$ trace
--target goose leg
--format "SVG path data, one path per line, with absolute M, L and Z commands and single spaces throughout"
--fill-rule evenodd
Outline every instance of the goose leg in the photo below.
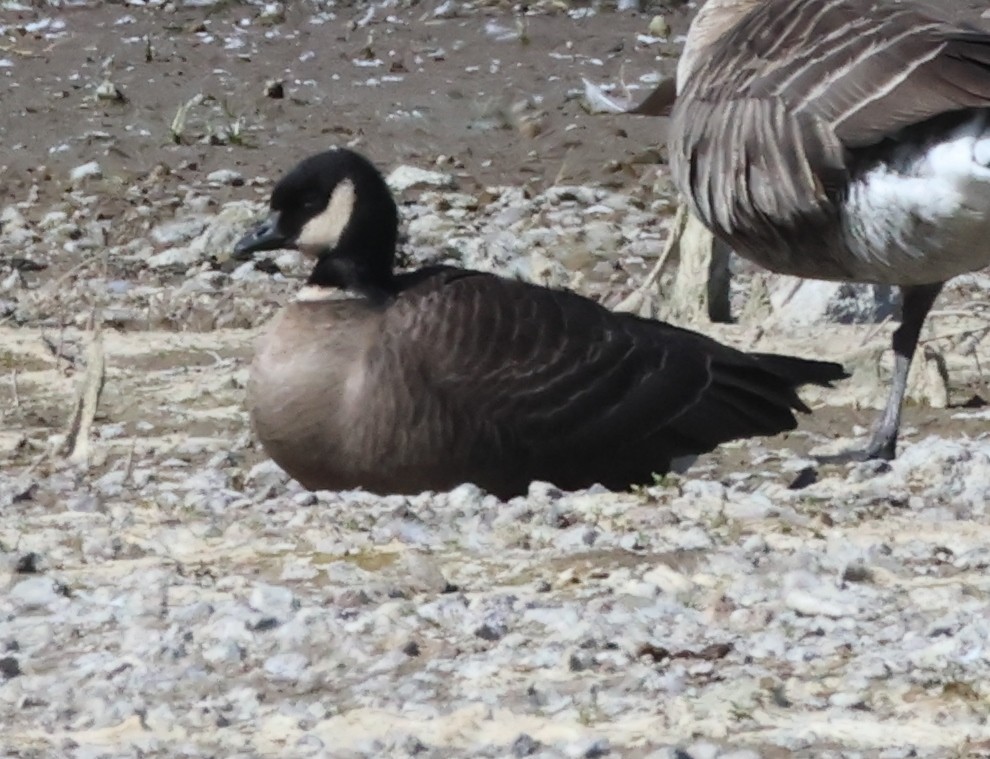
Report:
M 874 426 L 871 438 L 865 449 L 847 451 L 836 455 L 819 457 L 822 463 L 835 463 L 881 459 L 888 460 L 895 458 L 902 407 L 910 368 L 924 322 L 944 283 L 902 287 L 902 323 L 894 333 L 892 343 L 895 356 L 895 362 L 891 388 L 884 411 Z

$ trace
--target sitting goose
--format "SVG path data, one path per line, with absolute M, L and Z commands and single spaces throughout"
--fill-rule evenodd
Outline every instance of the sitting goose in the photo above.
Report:
M 795 392 L 804 383 L 826 384 L 846 376 L 840 365 L 785 356 L 742 353 L 696 333 L 606 309 L 583 297 L 476 271 L 440 266 L 399 274 L 392 272 L 398 231 L 398 211 L 384 178 L 367 159 L 347 149 L 334 149 L 305 159 L 277 183 L 270 198 L 271 216 L 237 244 L 234 255 L 291 246 L 315 259 L 308 283 L 261 338 L 251 372 L 248 401 L 254 428 L 268 455 L 288 473 L 309 489 L 364 489 L 384 495 L 448 489 L 469 481 L 503 498 L 525 493 L 532 479 L 546 480 L 571 490 L 599 483 L 614 489 L 652 481 L 652 473 L 667 473 L 674 458 L 708 452 L 722 442 L 750 436 L 775 434 L 796 427 L 793 410 L 808 411 Z
M 889 399 L 865 449 L 832 457 L 840 460 L 894 457 L 909 368 L 926 315 L 947 279 L 990 265 L 990 34 L 974 27 L 940 20 L 929 10 L 910 3 L 874 0 L 708 0 L 692 23 L 678 70 L 679 92 L 668 135 L 672 177 L 694 213 L 721 239 L 742 255 L 776 272 L 811 278 L 898 285 L 903 295 L 902 322 L 894 334 L 895 369 Z

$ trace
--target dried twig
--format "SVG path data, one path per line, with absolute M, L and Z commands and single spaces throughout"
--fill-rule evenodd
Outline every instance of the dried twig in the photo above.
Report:
M 130 482 L 133 474 L 134 458 L 136 449 L 137 439 L 136 437 L 132 437 L 131 443 L 126 460 L 125 465 L 124 478 L 123 480 L 125 483 Z
M 862 339 L 859 347 L 863 347 L 867 345 L 882 332 L 884 328 L 891 320 L 891 316 L 888 314 L 879 322 L 873 325 L 871 329 L 867 330 Z
M 50 284 L 52 289 L 57 289 L 69 279 L 77 274 L 82 270 L 92 265 L 96 257 L 87 257 L 66 271 Z
M 918 344 L 923 344 L 956 338 L 968 337 L 976 335 L 980 335 L 980 341 L 986 338 L 990 331 L 990 327 L 978 327 L 976 328 L 968 328 L 920 339 Z
M 64 324 L 60 331 L 58 340 L 57 341 L 45 335 L 40 336 L 42 341 L 56 360 L 64 360 L 70 367 L 75 368 L 79 360 L 79 356 L 75 351 L 67 352 L 67 345 L 64 338 Z
M 102 329 L 94 310 L 90 324 L 86 371 L 78 393 L 72 418 L 62 451 L 72 463 L 86 463 L 89 458 L 89 440 L 105 378 L 105 358 L 102 337 Z
M 670 232 L 657 262 L 639 287 L 612 308 L 617 311 L 637 312 L 641 310 L 646 298 L 647 292 L 658 283 L 666 267 L 674 249 L 678 246 L 686 219 L 687 210 L 683 204 L 679 204 L 674 219 Z
M 551 185 L 553 188 L 561 184 L 565 177 L 569 167 L 568 162 L 571 157 L 574 148 L 568 148 L 568 149 L 563 158 L 559 169 Z
M 18 383 L 18 377 L 16 369 L 11 371 L 11 380 L 12 396 L 15 409 L 19 409 L 21 404 L 20 401 Z

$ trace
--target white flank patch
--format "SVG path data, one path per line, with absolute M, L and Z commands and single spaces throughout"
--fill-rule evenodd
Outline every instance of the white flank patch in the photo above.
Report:
M 845 209 L 845 229 L 850 249 L 857 258 L 856 273 L 862 280 L 914 284 L 945 280 L 963 273 L 980 269 L 990 263 L 990 251 L 985 244 L 990 232 L 990 141 L 986 114 L 980 113 L 971 120 L 946 134 L 942 140 L 926 147 L 905 143 L 889 164 L 878 165 L 851 186 Z

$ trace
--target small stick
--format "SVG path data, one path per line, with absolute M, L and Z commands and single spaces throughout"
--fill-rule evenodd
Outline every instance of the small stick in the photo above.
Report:
M 681 235 L 686 218 L 687 210 L 685 204 L 679 204 L 671 228 L 670 233 L 656 264 L 646 277 L 640 286 L 612 308 L 616 311 L 634 311 L 640 307 L 649 289 L 655 285 L 659 280 L 675 247 L 680 243 Z
M 557 187 L 563 180 L 565 178 L 568 167 L 568 161 L 572 154 L 574 148 L 568 148 L 568 149 L 563 158 L 559 169 L 550 187 Z
M 18 379 L 17 370 L 14 368 L 11 372 L 11 379 L 12 395 L 15 409 L 19 409 L 21 404 L 19 396 Z
M 984 340 L 989 332 L 990 334 L 990 327 L 981 327 L 977 328 L 971 328 L 933 336 L 926 339 L 919 340 L 919 344 L 925 344 L 942 340 L 960 337 L 966 337 L 981 334 L 980 340 Z
M 133 437 L 131 441 L 131 445 L 127 457 L 125 465 L 124 480 L 122 480 L 126 483 L 130 481 L 133 473 L 134 456 L 135 454 L 137 438 Z
M 102 337 L 102 326 L 98 323 L 95 310 L 90 319 L 90 339 L 87 348 L 87 363 L 85 375 L 78 394 L 72 420 L 63 448 L 70 461 L 79 464 L 89 460 L 89 440 L 105 378 L 105 358 Z
M 68 366 L 75 368 L 79 357 L 70 355 L 64 352 L 65 343 L 64 342 L 64 328 L 63 326 L 58 342 L 47 336 L 43 335 L 41 339 L 48 349 L 56 359 L 56 368 L 60 368 L 58 365 L 60 359 L 65 361 Z
M 56 289 L 68 279 L 78 273 L 83 269 L 89 266 L 93 263 L 93 258 L 87 258 L 69 269 L 52 283 L 52 287 Z

